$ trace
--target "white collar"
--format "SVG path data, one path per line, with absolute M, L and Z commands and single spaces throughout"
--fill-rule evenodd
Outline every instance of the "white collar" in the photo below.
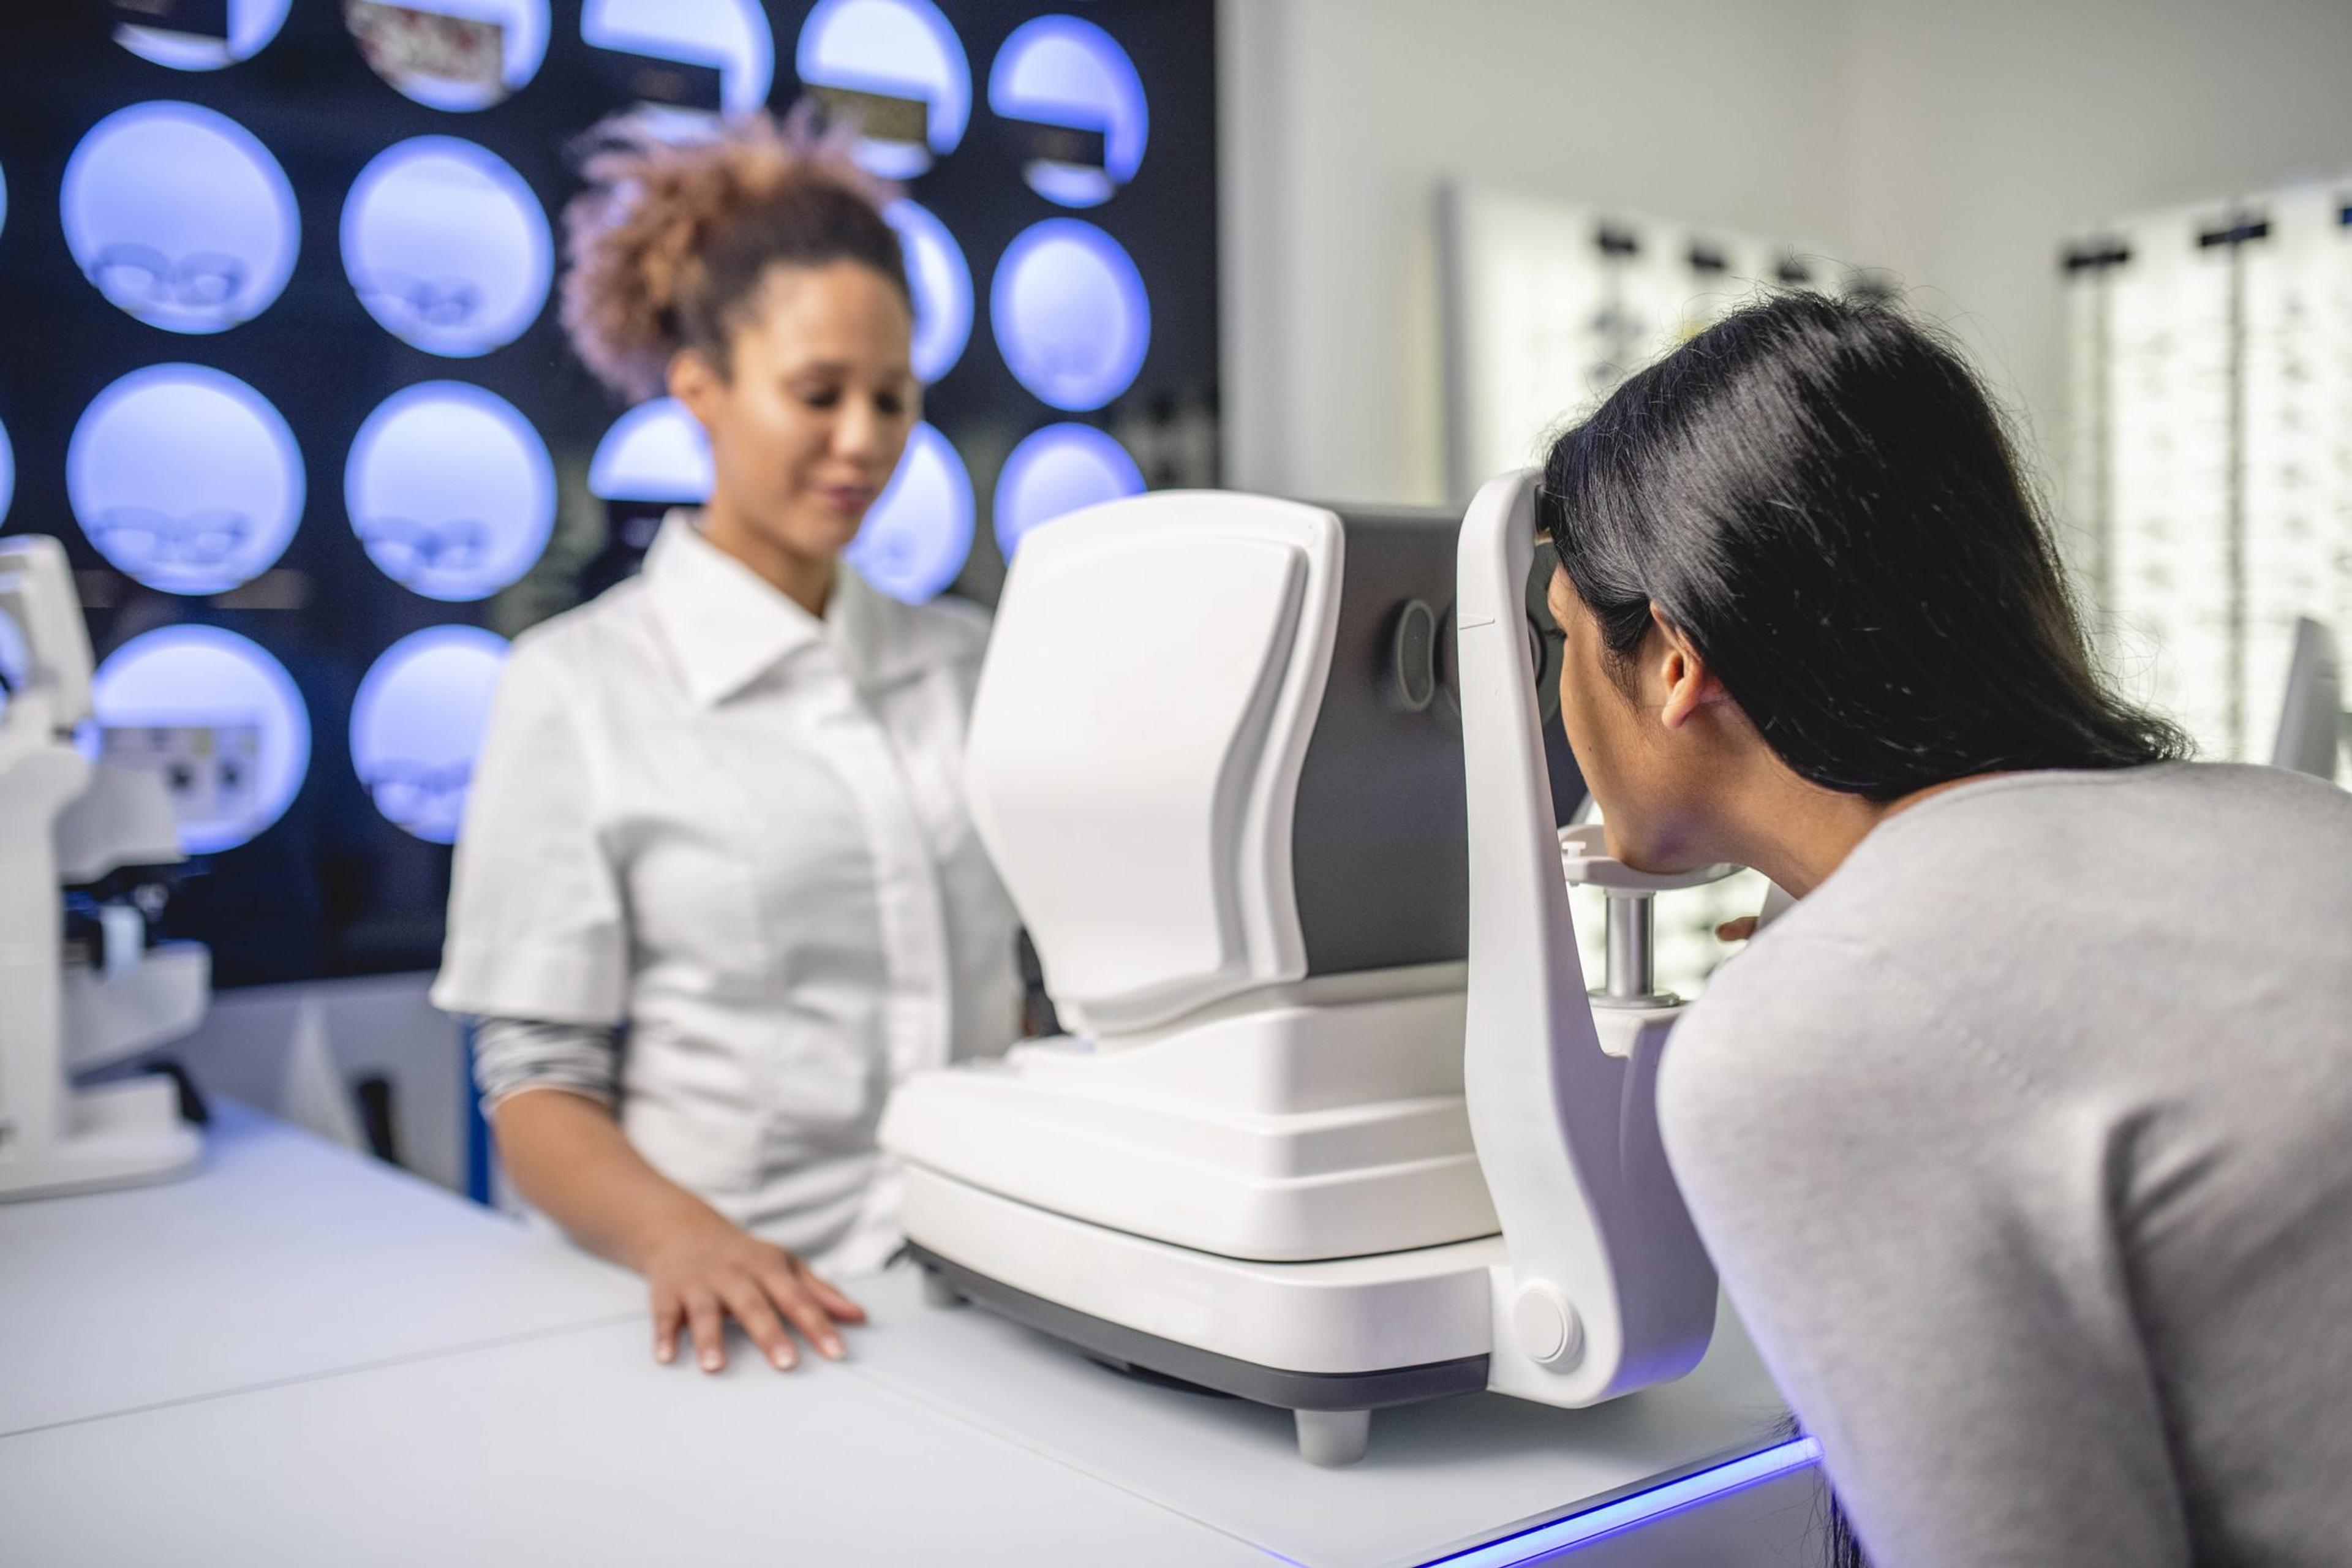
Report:
M 822 620 L 701 535 L 695 513 L 680 508 L 668 512 L 644 563 L 646 592 L 662 631 L 678 658 L 689 695 L 698 707 L 715 707 L 795 653 L 822 641 L 832 641 L 853 679 L 865 686 L 881 688 L 919 671 L 929 662 L 910 609 L 876 592 L 845 563 L 837 565 L 834 587 Z

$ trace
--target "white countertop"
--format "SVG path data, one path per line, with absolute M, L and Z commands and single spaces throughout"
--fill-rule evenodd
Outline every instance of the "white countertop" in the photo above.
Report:
M 0 1435 L 522 1336 L 636 1318 L 644 1312 L 644 1289 L 635 1277 L 382 1163 L 367 1161 L 233 1104 L 220 1104 L 205 1139 L 204 1163 L 195 1176 L 168 1184 L 0 1205 Z
M 851 1360 L 779 1375 L 744 1353 L 719 1377 L 651 1363 L 638 1280 L 433 1187 L 228 1107 L 209 1135 L 205 1169 L 178 1184 L 0 1207 L 0 1557 L 29 1563 L 1296 1563 L 1352 1568 L 1423 1562 L 1765 1444 L 1780 1409 L 1769 1380 L 1727 1313 L 1706 1363 L 1682 1383 L 1580 1413 L 1481 1394 L 1377 1414 L 1369 1458 L 1349 1470 L 1318 1470 L 1297 1458 L 1287 1413 L 1126 1377 L 981 1310 L 925 1307 L 911 1268 L 854 1285 L 874 1322 L 853 1334 Z M 1813 1487 L 1802 1470 L 1577 1553 L 1575 1563 L 1801 1563 Z

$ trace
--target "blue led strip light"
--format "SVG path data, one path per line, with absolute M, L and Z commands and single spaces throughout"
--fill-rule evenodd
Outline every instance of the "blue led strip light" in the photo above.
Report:
M 1433 1560 L 1426 1568 L 1492 1568 L 1540 1561 L 1568 1549 L 1629 1530 L 1724 1495 L 1818 1462 L 1822 1452 L 1817 1439 L 1801 1437 L 1466 1552 Z

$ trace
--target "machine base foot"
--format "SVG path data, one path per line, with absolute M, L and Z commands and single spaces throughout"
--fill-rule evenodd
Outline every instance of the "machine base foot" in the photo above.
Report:
M 142 1077 L 68 1093 L 63 1133 L 37 1147 L 0 1144 L 0 1202 L 100 1191 L 171 1180 L 195 1168 L 203 1148 L 197 1132 L 180 1120 L 175 1084 L 162 1077 Z
M 966 1303 L 966 1299 L 943 1274 L 934 1268 L 924 1267 L 922 1270 L 921 1290 L 923 1302 L 929 1307 L 942 1309 L 960 1307 Z
M 1294 1411 L 1299 1452 L 1306 1460 L 1319 1467 L 1335 1468 L 1355 1464 L 1366 1455 L 1369 1442 L 1370 1414 L 1370 1410 L 1338 1411 L 1301 1410 Z

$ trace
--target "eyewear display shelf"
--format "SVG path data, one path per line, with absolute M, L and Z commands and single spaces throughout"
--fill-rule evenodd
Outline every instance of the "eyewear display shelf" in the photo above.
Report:
M 778 1376 L 739 1343 L 721 1376 L 651 1363 L 638 1280 L 411 1177 L 232 1106 L 215 1119 L 201 1172 L 173 1185 L 0 1207 L 0 1510 L 10 1560 L 55 1565 L 163 1561 L 360 1564 L 428 1562 L 959 1563 L 1297 1564 L 1790 1564 L 1819 1561 L 1817 1489 L 1807 1444 L 1777 1441 L 1778 1396 L 1728 1313 L 1707 1361 L 1690 1379 L 1592 1411 L 1563 1412 L 1478 1394 L 1384 1413 L 1369 1458 L 1349 1470 L 1320 1471 L 1298 1460 L 1287 1413 L 1119 1373 L 981 1310 L 926 1307 L 911 1268 L 855 1285 L 874 1321 L 853 1335 L 851 1359 Z

